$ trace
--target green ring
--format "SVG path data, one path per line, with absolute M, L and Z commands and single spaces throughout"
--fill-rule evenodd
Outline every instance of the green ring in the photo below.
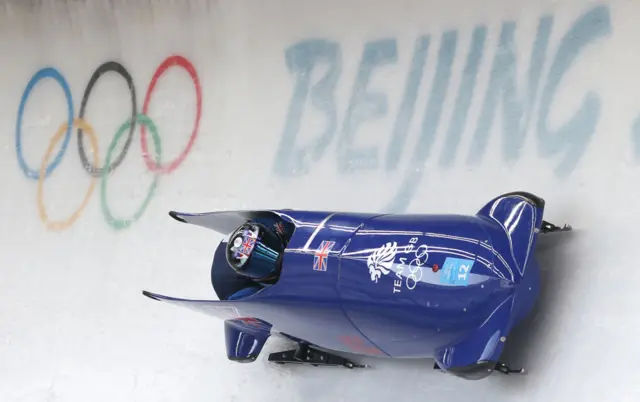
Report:
M 143 214 L 154 195 L 157 184 L 159 178 L 159 174 L 155 172 L 154 179 L 144 202 L 135 213 L 131 219 L 123 220 L 114 218 L 107 203 L 107 193 L 106 186 L 108 175 L 108 170 L 104 170 L 104 172 L 101 176 L 101 204 L 103 214 L 108 224 L 117 230 L 128 228 L 131 224 L 139 219 Z M 156 164 L 160 164 L 161 154 L 161 141 L 154 123 L 148 116 L 141 113 L 134 118 L 137 122 L 148 127 L 153 139 L 155 151 Z M 121 125 L 111 143 L 107 152 L 105 166 L 109 166 L 113 152 L 119 140 L 132 124 L 132 118 Z

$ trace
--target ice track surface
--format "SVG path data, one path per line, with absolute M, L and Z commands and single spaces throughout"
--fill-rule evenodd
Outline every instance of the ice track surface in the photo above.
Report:
M 278 1 L 266 2 L 236 1 L 96 1 L 5 1 L 0 7 L 0 51 L 4 54 L 0 79 L 0 239 L 0 400 L 5 401 L 419 401 L 635 401 L 640 398 L 637 341 L 640 331 L 637 257 L 640 171 L 640 104 L 638 3 L 618 2 L 488 0 L 479 8 L 470 0 L 394 1 Z M 473 383 L 432 371 L 432 361 L 356 360 L 374 367 L 360 371 L 267 365 L 267 354 L 284 346 L 272 339 L 257 363 L 240 365 L 226 360 L 222 322 L 144 298 L 141 289 L 183 297 L 212 298 L 208 266 L 218 238 L 214 233 L 175 223 L 166 212 L 269 207 L 376 211 L 473 213 L 494 195 L 512 190 L 528 190 L 546 199 L 548 221 L 573 224 L 574 232 L 548 236 L 538 249 L 544 288 L 534 316 L 509 339 L 507 363 L 527 368 L 527 376 L 494 376 Z

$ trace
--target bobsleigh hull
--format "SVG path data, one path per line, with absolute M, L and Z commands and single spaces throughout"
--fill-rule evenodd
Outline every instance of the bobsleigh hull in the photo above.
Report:
M 220 300 L 187 300 L 143 292 L 150 297 L 224 319 L 228 358 L 235 361 L 248 362 L 256 360 L 271 333 L 280 333 L 299 342 L 302 348 L 309 345 L 327 350 L 393 358 L 434 358 L 439 369 L 464 378 L 484 378 L 497 367 L 506 370 L 498 361 L 510 331 L 533 307 L 539 292 L 539 270 L 533 252 L 539 233 L 561 229 L 543 221 L 544 201 L 530 193 L 520 192 L 501 195 L 490 201 L 474 215 L 365 214 L 361 213 L 282 210 L 214 212 L 199 214 L 169 213 L 177 220 L 214 230 L 226 235 L 248 220 L 275 227 L 288 236 L 279 279 L 272 286 L 257 288 L 232 270 L 225 258 L 226 239 L 220 243 L 214 255 L 211 273 L 213 287 Z M 302 349 L 290 356 L 289 362 L 303 362 Z M 328 354 L 319 356 L 314 362 L 335 356 Z

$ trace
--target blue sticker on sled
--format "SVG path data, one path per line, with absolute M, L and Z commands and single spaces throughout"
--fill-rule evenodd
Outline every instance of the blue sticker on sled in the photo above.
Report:
M 440 273 L 440 284 L 457 285 L 468 286 L 469 274 L 474 263 L 473 260 L 457 258 L 448 257 L 445 261 Z

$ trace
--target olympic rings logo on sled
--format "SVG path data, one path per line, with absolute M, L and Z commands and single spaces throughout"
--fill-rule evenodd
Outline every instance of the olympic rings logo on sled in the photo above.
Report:
M 138 112 L 136 92 L 132 77 L 123 65 L 114 61 L 108 61 L 99 66 L 92 75 L 84 92 L 78 117 L 74 119 L 74 106 L 70 88 L 64 76 L 54 67 L 46 67 L 36 72 L 29 81 L 22 96 L 18 110 L 16 126 L 16 149 L 19 166 L 26 176 L 37 181 L 37 203 L 41 221 L 51 230 L 63 230 L 71 226 L 79 217 L 89 201 L 99 178 L 101 182 L 101 208 L 107 223 L 116 229 L 127 228 L 142 216 L 154 194 L 160 174 L 171 174 L 186 158 L 190 152 L 199 131 L 202 103 L 201 87 L 197 73 L 191 62 L 178 54 L 165 59 L 154 72 L 146 92 L 141 113 Z M 161 141 L 155 124 L 147 114 L 151 97 L 158 80 L 169 68 L 174 66 L 181 67 L 189 74 L 195 86 L 197 101 L 195 122 L 187 145 L 177 158 L 167 165 L 161 165 Z M 60 85 L 64 92 L 68 111 L 67 121 L 62 123 L 51 140 L 38 170 L 29 167 L 25 161 L 22 149 L 22 121 L 26 104 L 36 84 L 46 78 L 52 78 Z M 107 151 L 105 165 L 100 167 L 98 143 L 93 127 L 84 119 L 87 104 L 93 88 L 102 75 L 108 72 L 118 73 L 126 82 L 131 92 L 131 116 L 119 128 L 113 138 Z M 60 221 L 50 221 L 47 215 L 43 199 L 43 184 L 60 163 L 70 142 L 72 128 L 77 128 L 77 142 L 80 159 L 84 168 L 92 176 L 92 181 L 80 206 L 68 219 Z M 143 157 L 147 167 L 155 175 L 144 202 L 130 219 L 114 219 L 107 203 L 106 191 L 107 177 L 122 163 L 128 152 L 136 127 L 136 123 L 140 123 L 140 141 Z M 113 159 L 113 152 L 117 144 L 128 128 L 128 134 L 124 147 L 119 155 Z M 149 156 L 146 129 L 150 132 L 155 150 L 154 160 Z M 88 159 L 83 140 L 83 136 L 87 136 L 93 150 L 92 162 Z M 55 148 L 62 139 L 62 146 L 53 161 L 49 162 Z

